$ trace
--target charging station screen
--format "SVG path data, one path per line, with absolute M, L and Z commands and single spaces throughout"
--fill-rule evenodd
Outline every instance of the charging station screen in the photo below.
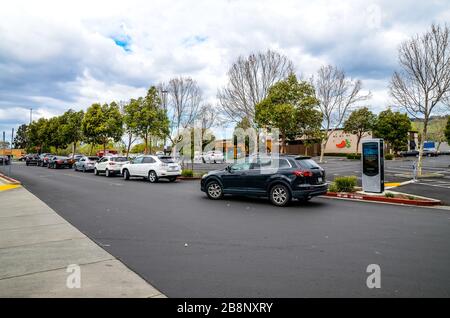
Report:
M 378 143 L 372 142 L 368 143 L 364 143 L 363 146 L 363 173 L 368 176 L 374 176 L 378 174 L 379 172 L 379 160 Z

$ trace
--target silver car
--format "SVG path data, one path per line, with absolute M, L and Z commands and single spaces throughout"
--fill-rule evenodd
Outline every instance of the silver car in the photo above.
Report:
M 73 166 L 75 171 L 83 171 L 81 172 L 93 171 L 95 166 L 95 164 L 99 159 L 99 157 L 93 156 L 84 156 L 81 158 L 76 162 L 75 162 Z

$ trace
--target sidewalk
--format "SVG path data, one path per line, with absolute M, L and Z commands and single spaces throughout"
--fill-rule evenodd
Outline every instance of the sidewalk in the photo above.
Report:
M 20 185 L 15 188 L 0 191 L 0 297 L 147 297 L 164 298 L 165 296 L 129 269 L 121 262 L 101 248 L 61 217 L 44 203 Z M 74 264 L 79 265 L 81 288 L 68 288 L 66 282 L 73 272 L 67 272 L 68 266 Z M 0 185 L 6 185 L 5 181 L 0 178 Z

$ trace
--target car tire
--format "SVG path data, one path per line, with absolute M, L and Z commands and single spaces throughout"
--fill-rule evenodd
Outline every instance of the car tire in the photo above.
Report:
M 77 166 L 75 163 L 73 166 L 74 171 L 78 171 Z
M 272 204 L 276 206 L 282 207 L 287 205 L 291 200 L 291 195 L 290 191 L 287 186 L 286 186 L 282 184 L 276 184 L 270 189 L 270 193 L 269 197 Z
M 94 168 L 94 173 L 97 177 L 99 174 L 99 170 L 98 172 L 97 168 Z
M 107 177 L 111 177 L 111 173 L 110 172 L 107 168 L 105 171 L 105 176 Z
M 155 171 L 151 170 L 153 171 L 149 171 L 148 175 L 148 179 L 151 183 L 155 183 L 158 182 L 158 177 Z
M 213 200 L 217 200 L 222 199 L 223 195 L 223 188 L 221 184 L 218 181 L 214 180 L 209 182 L 208 182 L 206 186 L 206 192 L 209 199 Z
M 84 173 L 86 173 L 86 168 L 87 167 L 83 166 L 82 171 Z
M 123 178 L 124 180 L 128 180 L 130 179 L 130 175 L 128 170 L 126 169 L 124 169 L 123 172 Z
M 26 166 L 29 166 L 29 164 L 30 163 L 26 162 Z

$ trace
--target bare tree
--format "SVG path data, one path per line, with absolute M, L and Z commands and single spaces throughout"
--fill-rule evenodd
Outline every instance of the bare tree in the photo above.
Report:
M 320 162 L 323 162 L 324 151 L 330 137 L 334 133 L 336 129 L 340 128 L 343 124 L 356 103 L 366 100 L 370 97 L 370 93 L 365 95 L 361 94 L 362 83 L 361 80 L 354 80 L 346 78 L 345 72 L 331 65 L 327 65 L 320 68 L 317 74 L 317 78 L 312 79 L 316 92 L 316 96 L 320 103 L 319 106 L 323 116 L 322 127 L 324 131 L 321 146 L 321 151 Z
M 257 104 L 266 97 L 269 89 L 273 84 L 285 78 L 294 71 L 293 63 L 285 56 L 270 50 L 269 51 L 251 54 L 247 57 L 240 56 L 233 64 L 228 72 L 228 82 L 226 86 L 218 91 L 217 95 L 220 107 L 224 114 L 234 122 L 238 122 L 246 117 L 254 124 L 255 106 Z
M 394 73 L 390 85 L 390 93 L 396 103 L 414 117 L 423 119 L 423 128 L 422 137 L 419 145 L 418 176 L 422 174 L 422 165 L 423 143 L 427 140 L 429 119 L 433 112 L 441 106 L 445 106 L 449 110 L 450 94 L 450 59 L 449 26 L 442 26 L 432 24 L 431 30 L 422 35 L 416 35 L 411 39 L 401 44 L 399 51 L 399 61 L 401 70 Z
M 202 98 L 202 93 L 197 83 L 192 78 L 188 77 L 186 78 L 180 77 L 178 78 L 174 78 L 169 81 L 168 88 L 168 93 L 170 97 L 170 100 L 168 104 L 168 112 L 171 119 L 171 132 L 176 134 L 175 136 L 179 134 L 181 128 L 186 128 L 194 123 L 194 121 L 198 115 Z

